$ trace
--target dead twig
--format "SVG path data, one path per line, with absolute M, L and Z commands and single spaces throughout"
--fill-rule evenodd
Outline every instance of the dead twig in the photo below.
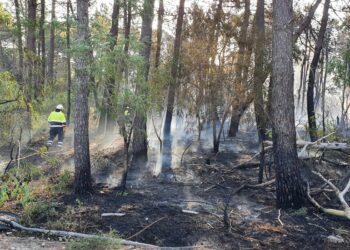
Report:
M 163 217 L 150 224 L 135 234 L 131 236 L 128 238 L 126 239 L 129 240 L 139 235 L 146 230 L 155 224 L 168 217 L 166 216 Z
M 278 212 L 278 220 L 281 225 L 281 226 L 285 226 L 284 225 L 281 219 L 281 209 L 279 209 Z
M 193 143 L 193 141 L 191 141 L 186 147 L 181 156 L 180 166 L 182 166 L 183 162 L 183 158 L 186 152 L 191 146 Z

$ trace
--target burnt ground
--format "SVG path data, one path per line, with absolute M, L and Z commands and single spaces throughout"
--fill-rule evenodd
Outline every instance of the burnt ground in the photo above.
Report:
M 236 139 L 223 141 L 221 153 L 215 155 L 211 154 L 209 148 L 201 143 L 194 143 L 184 155 L 182 166 L 177 165 L 173 170 L 175 177 L 172 181 L 163 181 L 155 177 L 152 170 L 156 160 L 152 157 L 148 164 L 142 163 L 132 167 L 129 175 L 127 192 L 123 194 L 115 187 L 122 169 L 122 155 L 120 141 L 113 143 L 114 149 L 103 149 L 100 144 L 94 148 L 93 173 L 97 182 L 94 193 L 86 197 L 77 197 L 67 192 L 51 196 L 38 195 L 37 200 L 50 200 L 57 214 L 49 218 L 34 219 L 31 226 L 61 229 L 95 234 L 115 230 L 123 238 L 168 247 L 194 246 L 200 249 L 347 249 L 350 241 L 349 220 L 322 214 L 308 203 L 301 210 L 279 211 L 275 206 L 275 190 L 273 185 L 262 188 L 242 188 L 242 185 L 256 184 L 258 170 L 254 160 L 240 168 L 232 168 L 240 163 L 247 161 L 256 151 L 256 143 L 242 135 Z M 304 165 L 302 170 L 304 178 L 310 181 L 312 188 L 320 187 L 323 183 L 311 173 L 311 169 L 315 169 L 333 180 L 340 180 L 334 183 L 343 187 L 348 166 L 309 160 Z M 327 207 L 338 208 L 339 204 L 332 193 L 315 192 L 314 197 Z M 348 155 L 336 152 L 325 153 L 325 157 L 349 162 Z M 116 213 L 126 213 L 121 217 L 101 217 L 101 213 Z M 343 244 L 329 241 L 328 236 L 339 236 L 344 240 Z M 5 209 L 21 213 L 21 208 L 10 204 Z M 71 153 L 64 153 L 66 158 L 65 167 L 71 162 Z M 181 153 L 174 157 L 181 158 Z

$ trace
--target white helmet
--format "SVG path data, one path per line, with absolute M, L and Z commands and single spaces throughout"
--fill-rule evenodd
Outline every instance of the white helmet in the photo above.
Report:
M 60 104 L 58 105 L 57 105 L 56 109 L 61 110 L 63 110 L 63 106 L 64 105 Z

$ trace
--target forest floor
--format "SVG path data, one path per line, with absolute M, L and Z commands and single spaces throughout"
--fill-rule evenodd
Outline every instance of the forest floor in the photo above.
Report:
M 60 152 L 49 150 L 62 160 L 56 172 L 40 157 L 31 160 L 47 173 L 51 172 L 47 183 L 40 180 L 31 182 L 36 201 L 49 202 L 49 211 L 55 211 L 50 214 L 31 216 L 30 226 L 96 234 L 116 231 L 121 238 L 166 247 L 176 247 L 191 246 L 195 249 L 347 249 L 350 242 L 350 221 L 320 213 L 309 204 L 299 210 L 281 211 L 275 208 L 275 188 L 273 184 L 262 188 L 241 188 L 245 185 L 257 185 L 258 169 L 254 159 L 238 168 L 234 167 L 250 159 L 256 152 L 257 144 L 244 133 L 235 138 L 222 141 L 220 154 L 213 155 L 205 144 L 194 142 L 184 154 L 182 164 L 173 167 L 174 181 L 163 181 L 153 176 L 156 163 L 156 147 L 152 149 L 151 156 L 148 164 L 140 164 L 133 166 L 128 177 L 127 191 L 123 195 L 116 187 L 123 168 L 123 147 L 121 138 L 112 139 L 108 142 L 95 142 L 91 144 L 93 176 L 96 184 L 92 195 L 78 198 L 71 194 L 72 179 L 66 190 L 56 192 L 48 191 L 47 185 L 58 182 L 63 169 L 72 170 L 72 161 L 73 151 L 69 144 Z M 66 243 L 57 240 L 53 243 L 45 237 L 31 238 L 14 230 L 10 236 L 8 232 L 0 233 L 0 249 L 64 249 Z M 302 171 L 304 178 L 308 179 L 312 187 L 319 187 L 323 185 L 318 177 L 311 174 L 311 169 L 319 171 L 329 178 L 340 181 L 336 183 L 342 186 L 349 166 L 332 165 L 310 160 L 304 164 Z M 314 197 L 329 207 L 340 207 L 334 195 L 319 193 Z M 16 213 L 23 218 L 26 214 L 25 209 L 14 201 L 9 201 L 0 209 Z M 349 163 L 350 159 L 348 155 L 335 152 L 325 153 L 328 159 L 333 158 Z M 124 213 L 122 217 L 101 217 L 102 213 Z M 175 157 L 181 159 L 184 146 Z

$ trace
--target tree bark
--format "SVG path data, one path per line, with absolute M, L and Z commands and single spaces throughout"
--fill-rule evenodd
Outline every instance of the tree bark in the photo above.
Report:
M 311 64 L 309 75 L 309 78 L 307 92 L 307 110 L 308 114 L 309 132 L 311 141 L 314 141 L 318 139 L 317 133 L 317 129 L 315 111 L 314 99 L 315 77 L 316 72 L 317 68 L 320 58 L 321 51 L 323 46 L 325 33 L 327 26 L 329 13 L 330 0 L 325 0 L 325 2 L 321 24 L 320 29 L 317 40 L 313 58 Z
M 272 90 L 272 115 L 273 137 L 273 150 L 274 160 L 276 167 L 276 182 L 277 206 L 284 209 L 293 208 L 300 208 L 304 202 L 304 191 L 302 186 L 299 165 L 300 165 L 297 154 L 296 145 L 296 137 L 294 111 L 293 62 L 293 1 L 283 1 L 273 0 L 273 31 L 272 54 L 273 79 Z
M 232 108 L 233 110 L 231 117 L 229 130 L 228 133 L 228 137 L 235 137 L 237 134 L 239 130 L 239 127 L 241 118 L 253 101 L 253 97 L 251 96 L 249 96 L 240 101 L 242 102 L 240 103 L 235 103 Z
M 75 57 L 75 62 L 74 66 L 75 70 L 75 81 L 77 85 L 76 104 L 74 138 L 74 148 L 75 152 L 74 156 L 75 168 L 75 175 L 74 190 L 75 194 L 86 194 L 92 191 L 90 158 L 89 147 L 89 127 L 88 92 L 88 88 L 90 77 L 89 70 L 89 61 L 90 49 L 88 40 L 89 38 L 89 18 L 88 14 L 89 2 L 88 0 L 77 0 L 77 41 L 83 49 Z
M 35 0 L 28 0 L 28 22 L 27 45 L 26 43 L 27 51 L 27 71 L 28 77 L 27 82 L 28 80 L 27 99 L 28 97 L 30 101 L 31 100 L 32 94 L 32 90 L 35 86 L 34 78 L 34 69 L 36 58 L 36 29 L 37 23 L 36 19 L 37 15 L 37 1 Z
M 144 61 L 143 78 L 144 81 L 140 84 L 147 84 L 148 80 L 150 65 L 150 59 L 152 40 L 152 26 L 154 14 L 154 0 L 144 0 L 144 4 L 142 18 L 142 22 L 141 39 L 142 48 L 140 54 Z M 143 159 L 147 158 L 147 129 L 146 125 L 147 121 L 147 110 L 140 107 L 136 112 L 135 118 L 133 124 L 134 124 L 133 137 L 133 154 L 135 159 L 141 158 Z M 145 86 L 137 85 L 136 90 L 136 95 L 141 95 L 145 94 Z
M 66 36 L 67 56 L 67 122 L 68 126 L 70 124 L 71 110 L 71 88 L 72 84 L 71 69 L 71 53 L 70 48 L 71 50 L 70 31 L 71 26 L 70 21 L 71 23 L 70 16 L 70 0 L 67 0 L 66 7 L 67 16 L 66 19 Z
M 161 49 L 162 43 L 163 24 L 164 22 L 164 11 L 165 13 L 164 6 L 164 0 L 159 0 L 158 18 L 157 33 L 157 44 L 155 56 L 155 68 L 158 68 L 160 64 Z
M 329 54 L 329 39 L 327 36 L 325 51 L 325 66 L 323 83 L 322 90 L 322 118 L 323 136 L 327 135 L 326 134 L 326 130 L 325 117 L 325 110 L 326 92 L 327 80 L 328 72 L 327 68 L 328 70 Z
M 17 36 L 17 41 L 19 60 L 19 62 L 17 76 L 21 85 L 23 83 L 24 63 L 23 41 L 22 40 L 22 23 L 20 13 L 20 9 L 19 2 L 18 0 L 14 0 L 16 16 L 16 20 Z
M 258 133 L 259 140 L 262 154 L 261 153 L 260 159 L 259 178 L 258 182 L 262 183 L 263 179 L 264 159 L 264 149 L 263 142 L 266 138 L 266 117 L 263 94 L 264 74 L 264 58 L 265 50 L 264 52 L 265 44 L 265 23 L 264 4 L 264 0 L 258 0 L 257 8 L 256 13 L 256 21 L 255 26 L 256 26 L 255 49 L 255 57 L 254 80 L 254 95 L 255 93 L 254 103 L 255 115 Z
M 45 20 L 45 0 L 41 0 L 41 8 L 40 27 L 40 32 L 39 37 L 40 35 L 41 54 L 41 68 L 40 85 L 38 90 L 40 93 L 42 89 L 45 84 L 46 76 L 46 51 L 45 32 L 45 26 L 44 28 Z
M 26 57 L 26 70 L 25 79 L 24 79 L 26 83 L 24 93 L 25 93 L 26 103 L 28 134 L 29 132 L 29 141 L 31 141 L 32 133 L 32 116 L 31 118 L 32 112 L 31 107 L 33 92 L 34 87 L 35 89 L 35 62 L 37 57 L 36 52 L 36 33 L 37 19 L 36 21 L 37 15 L 37 0 L 28 0 L 27 4 L 28 6 L 28 12 L 27 14 L 28 18 L 27 35 L 26 48 L 27 46 Z
M 47 77 L 51 84 L 54 83 L 54 67 L 55 47 L 55 29 L 56 15 L 55 10 L 56 12 L 56 0 L 52 0 L 51 20 L 50 31 L 50 44 L 48 58 L 48 70 Z
M 176 29 L 174 45 L 173 58 L 171 69 L 171 78 L 167 94 L 167 104 L 166 108 L 165 121 L 163 131 L 163 141 L 167 139 L 170 135 L 171 129 L 172 117 L 174 109 L 176 89 L 177 89 L 177 80 L 180 55 L 181 39 L 183 27 L 184 11 L 185 0 L 180 0 L 178 12 L 178 15 Z

